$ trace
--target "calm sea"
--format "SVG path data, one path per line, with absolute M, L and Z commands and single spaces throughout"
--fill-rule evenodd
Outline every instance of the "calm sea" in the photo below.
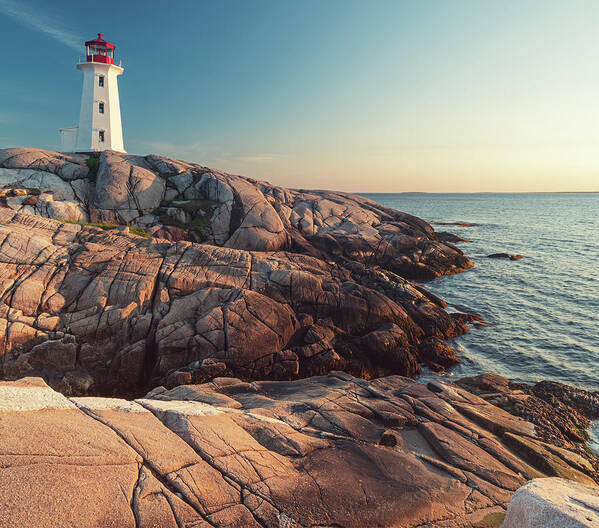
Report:
M 448 374 L 456 377 L 487 372 L 494 372 L 519 381 L 555 380 L 591 390 L 599 390 L 599 194 L 370 194 L 364 195 L 382 204 L 417 216 L 430 221 L 475 223 L 474 227 L 434 226 L 437 231 L 449 231 L 471 241 L 458 245 L 475 263 L 473 270 L 427 282 L 426 287 L 449 303 L 451 309 L 478 313 L 490 324 L 484 328 L 475 328 L 453 342 L 463 363 Z M 499 252 L 524 255 L 523 260 L 488 259 L 486 255 Z

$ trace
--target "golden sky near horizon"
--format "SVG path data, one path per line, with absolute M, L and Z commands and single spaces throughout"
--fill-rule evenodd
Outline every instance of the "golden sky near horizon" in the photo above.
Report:
M 599 191 L 599 0 L 437 1 L 378 0 L 370 5 L 360 0 L 246 3 L 192 3 L 166 10 L 149 8 L 142 13 L 132 4 L 107 0 L 106 8 L 90 19 L 86 4 L 74 3 L 68 8 L 35 0 L 0 0 L 0 45 L 12 50 L 3 57 L 8 82 L 0 82 L 0 124 L 0 147 L 27 146 L 59 150 L 58 128 L 77 124 L 82 81 L 75 65 L 83 43 L 101 29 L 117 46 L 117 58 L 127 66 L 119 82 L 125 149 L 134 154 L 156 153 L 200 163 L 288 187 L 325 188 L 359 192 L 504 192 Z M 160 45 L 148 47 L 156 41 L 155 24 L 161 24 Z M 53 60 L 38 61 L 40 48 Z

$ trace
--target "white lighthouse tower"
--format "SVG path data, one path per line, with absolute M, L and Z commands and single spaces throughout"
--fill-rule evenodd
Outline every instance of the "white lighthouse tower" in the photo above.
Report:
M 83 85 L 80 112 L 79 126 L 61 129 L 62 152 L 88 152 L 110 150 L 125 152 L 124 148 L 117 78 L 124 70 L 120 65 L 114 65 L 114 45 L 104 40 L 100 32 L 97 39 L 85 42 L 86 52 L 86 62 L 77 63 L 77 68 L 83 72 Z

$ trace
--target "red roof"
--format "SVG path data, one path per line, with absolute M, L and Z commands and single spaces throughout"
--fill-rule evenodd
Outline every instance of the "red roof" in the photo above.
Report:
M 85 46 L 98 46 L 105 47 L 111 49 L 115 49 L 115 45 L 112 44 L 106 41 L 102 38 L 102 33 L 98 33 L 98 38 L 96 39 L 85 42 Z

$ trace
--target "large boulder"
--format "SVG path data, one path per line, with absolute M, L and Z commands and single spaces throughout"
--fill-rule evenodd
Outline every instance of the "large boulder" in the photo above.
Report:
M 53 173 L 65 181 L 75 180 L 86 177 L 89 173 L 89 169 L 85 162 L 88 156 L 81 154 L 66 154 L 39 149 L 29 148 L 11 148 L 7 149 L 0 149 L 0 166 L 9 169 L 30 169 L 39 172 Z
M 107 151 L 100 155 L 93 206 L 102 212 L 107 211 L 112 211 L 115 218 L 120 219 L 123 223 L 127 223 L 157 209 L 164 197 L 165 189 L 165 181 L 150 170 L 144 166 L 143 158 Z
M 515 492 L 509 504 L 502 528 L 593 528 L 599 526 L 599 488 L 588 486 L 568 480 L 559 478 L 541 478 L 532 480 Z
M 14 169 L 0 168 L 0 187 L 20 187 L 45 192 L 51 194 L 58 200 L 75 200 L 75 195 L 70 184 L 56 175 L 49 172 L 27 169 Z
M 0 207 L 7 207 L 16 211 L 70 221 L 87 221 L 89 218 L 87 205 L 89 192 L 87 186 L 89 169 L 85 162 L 87 155 L 67 155 L 36 149 L 19 149 L 0 150 Z

